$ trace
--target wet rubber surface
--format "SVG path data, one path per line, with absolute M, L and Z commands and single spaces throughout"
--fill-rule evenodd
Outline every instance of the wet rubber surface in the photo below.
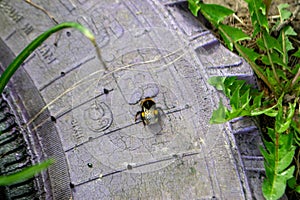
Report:
M 48 40 L 27 59 L 10 84 L 12 100 L 17 103 L 24 129 L 28 132 L 28 142 L 35 162 L 50 157 L 55 158 L 56 163 L 39 178 L 39 189 L 44 191 L 42 198 L 67 199 L 252 199 L 240 154 L 235 143 L 233 131 L 239 127 L 224 125 L 210 125 L 208 122 L 213 109 L 217 106 L 219 94 L 207 84 L 207 78 L 211 76 L 236 75 L 253 83 L 253 74 L 249 67 L 238 57 L 225 50 L 211 34 L 203 28 L 199 22 L 190 15 L 182 1 L 159 1 L 155 0 L 139 1 L 89 1 L 83 0 L 67 1 L 37 1 L 36 3 L 52 13 L 58 22 L 76 21 L 90 28 L 95 35 L 108 69 L 107 71 L 97 58 L 95 49 L 85 37 L 73 30 L 66 30 Z M 22 1 L 10 1 L 0 0 L 0 36 L 5 46 L 16 54 L 37 35 L 53 25 L 51 19 L 44 13 Z M 136 113 L 141 110 L 139 101 L 150 96 L 162 111 L 160 123 L 148 126 L 144 126 L 140 119 L 134 120 Z M 58 37 L 57 46 L 53 45 Z

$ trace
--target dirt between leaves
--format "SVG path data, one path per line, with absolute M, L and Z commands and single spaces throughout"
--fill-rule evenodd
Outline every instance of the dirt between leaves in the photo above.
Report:
M 236 17 L 232 16 L 224 22 L 228 25 L 229 25 L 242 28 L 243 31 L 249 35 L 251 35 L 252 31 L 252 27 L 247 6 L 247 3 L 243 0 L 204 0 L 204 3 L 221 5 L 228 8 L 232 9 L 235 13 Z M 269 17 L 268 17 L 271 23 L 272 26 L 278 18 L 279 16 L 277 6 L 280 4 L 286 3 L 290 5 L 289 10 L 292 12 L 294 12 L 296 8 L 295 3 L 299 0 L 273 0 L 271 4 L 269 13 Z M 299 12 L 297 16 L 291 23 L 291 24 L 295 31 L 298 33 L 300 32 L 300 16 Z M 299 46 L 300 44 L 300 35 L 298 34 L 297 38 L 294 42 L 294 47 Z M 248 44 L 250 45 L 246 45 L 246 46 L 250 46 L 253 44 Z M 248 42 L 251 43 L 251 41 Z

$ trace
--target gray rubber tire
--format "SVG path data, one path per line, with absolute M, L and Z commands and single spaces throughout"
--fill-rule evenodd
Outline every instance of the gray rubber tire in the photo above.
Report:
M 217 91 L 206 83 L 209 76 L 237 76 L 255 84 L 253 72 L 242 59 L 228 51 L 188 11 L 186 1 L 149 0 L 103 1 L 69 0 L 45 1 L 34 1 L 53 15 L 58 22 L 69 21 L 77 21 L 92 30 L 101 49 L 103 58 L 108 70 L 98 61 L 95 49 L 89 41 L 76 31 L 66 30 L 46 41 L 30 56 L 16 73 L 6 89 L 7 99 L 13 109 L 24 136 L 32 164 L 53 157 L 57 162 L 35 179 L 34 185 L 40 199 L 253 199 L 241 155 L 237 148 L 233 132 L 241 127 L 236 122 L 224 125 L 209 125 L 209 119 L 213 109 L 217 106 L 220 95 Z M 36 36 L 55 24 L 44 12 L 22 1 L 0 0 L 0 32 L 1 62 L 4 67 Z M 151 126 L 143 126 L 140 120 L 134 121 L 135 114 L 141 110 L 139 100 L 151 96 L 163 112 L 161 122 Z

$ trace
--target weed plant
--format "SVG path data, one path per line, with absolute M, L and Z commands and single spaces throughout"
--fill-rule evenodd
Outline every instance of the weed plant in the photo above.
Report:
M 289 4 L 282 4 L 278 6 L 279 15 L 279 19 L 275 26 L 271 27 L 267 17 L 271 1 L 253 0 L 244 0 L 248 5 L 249 15 L 253 28 L 253 32 L 251 36 L 247 35 L 241 29 L 226 25 L 223 22 L 225 18 L 234 13 L 234 11 L 219 5 L 211 4 L 205 4 L 197 0 L 188 0 L 189 8 L 196 17 L 199 11 L 218 31 L 227 47 L 231 50 L 235 50 L 249 63 L 264 87 L 258 90 L 247 84 L 243 80 L 239 80 L 235 77 L 213 77 L 209 79 L 209 83 L 223 92 L 230 101 L 230 109 L 224 106 L 221 100 L 218 108 L 214 111 L 210 120 L 211 123 L 223 123 L 237 117 L 266 115 L 274 119 L 275 123 L 267 128 L 267 132 L 263 138 L 264 147 L 259 147 L 264 159 L 264 165 L 266 176 L 263 182 L 262 187 L 263 194 L 266 199 L 278 199 L 284 195 L 287 184 L 290 189 L 299 195 L 300 191 L 300 181 L 299 176 L 300 166 L 299 162 L 300 144 L 299 100 L 300 96 L 299 78 L 300 74 L 300 64 L 290 62 L 295 56 L 299 61 L 300 55 L 300 50 L 294 48 L 290 38 L 297 35 L 297 34 L 287 22 L 293 17 L 292 13 L 288 10 Z M 241 45 L 244 40 L 249 40 L 251 39 L 255 40 L 258 48 L 252 49 Z M 278 36 L 274 36 L 271 31 L 277 29 L 279 32 Z

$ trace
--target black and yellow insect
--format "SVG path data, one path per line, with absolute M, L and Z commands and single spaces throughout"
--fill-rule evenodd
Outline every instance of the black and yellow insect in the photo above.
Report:
M 158 122 L 159 120 L 159 112 L 157 106 L 156 108 L 156 104 L 152 98 L 151 98 L 148 97 L 142 100 L 141 100 L 140 104 L 142 108 L 142 110 L 137 112 L 135 116 L 135 121 L 137 120 L 140 115 L 140 117 L 141 119 L 144 125 L 144 126 L 154 124 Z

